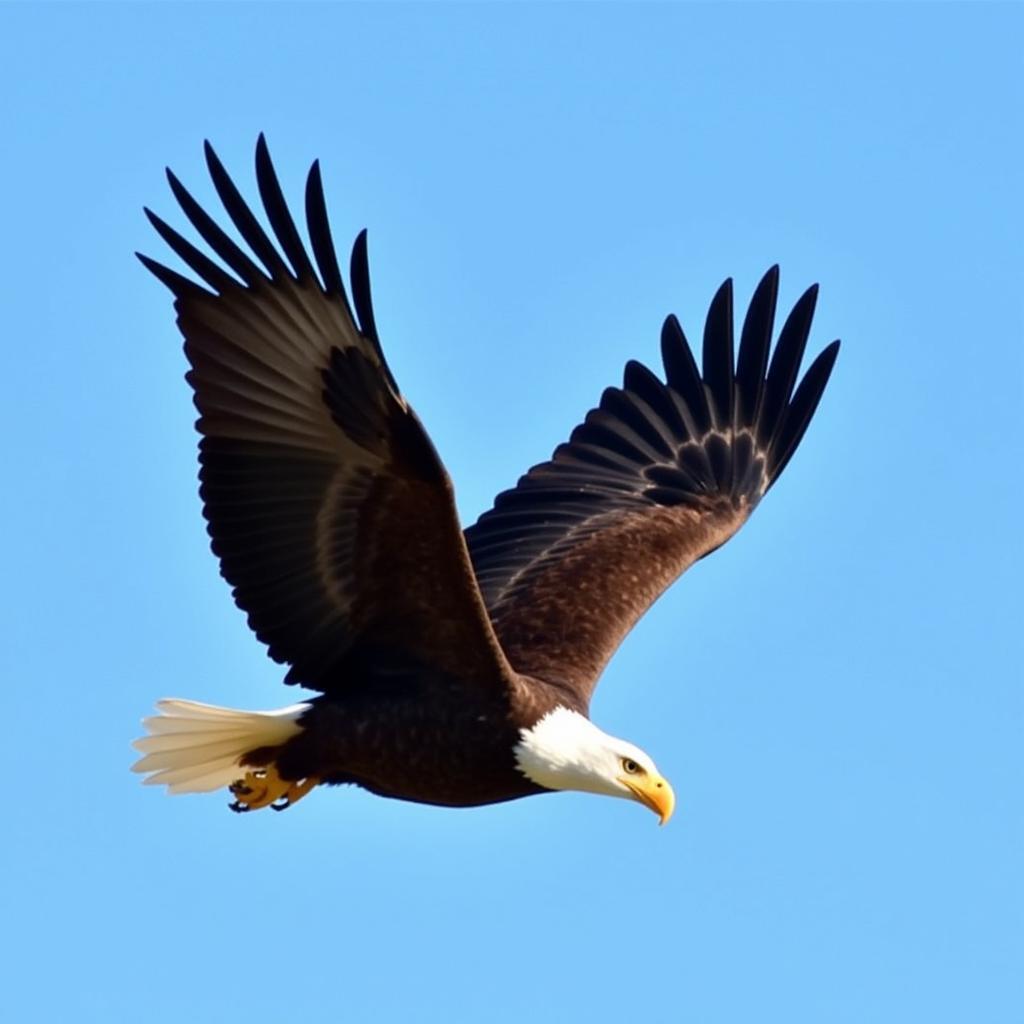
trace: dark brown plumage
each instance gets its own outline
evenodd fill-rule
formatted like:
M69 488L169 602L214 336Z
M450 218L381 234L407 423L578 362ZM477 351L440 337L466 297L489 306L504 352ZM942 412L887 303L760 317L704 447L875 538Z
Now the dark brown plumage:
M792 456L815 410L837 355L838 341L819 354L794 392L815 306L816 288L805 293L789 315L769 363L778 269L768 271L752 297L734 362L732 284L727 280L711 303L699 371L678 322L670 316L661 335L666 382L635 361L627 364L623 388L611 388L549 461L534 467L463 535L459 527L450 480L422 425L399 391L379 344L370 295L365 233L357 238L351 258L351 306L336 261L317 163L306 181L306 218L315 266L301 242L261 136L255 153L258 189L275 238L266 235L208 144L207 161L219 198L255 260L217 226L169 171L170 186L188 220L224 266L209 258L149 210L154 228L207 287L141 255L142 262L173 291L199 417L200 492L213 548L237 603L274 660L290 666L286 679L322 694L270 728L245 713L168 706L139 745L148 754L137 767L175 789L207 788L233 778L241 810L279 797L285 805L300 797L297 781L357 783L380 794L449 805L490 803L553 788L518 747L543 717L560 706L584 716L601 670L627 632L661 592L691 564L722 544L741 526ZM269 777L268 793L251 797Z

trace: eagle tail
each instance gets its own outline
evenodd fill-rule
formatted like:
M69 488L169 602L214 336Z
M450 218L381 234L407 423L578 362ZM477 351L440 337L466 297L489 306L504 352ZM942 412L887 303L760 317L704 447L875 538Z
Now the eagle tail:
M263 712L245 711L178 699L165 699L157 702L158 713L143 720L149 734L133 742L133 746L145 755L132 766L133 771L146 774L145 785L166 785L171 794L209 792L235 784L245 773L242 766L248 762L248 755L271 748L277 748L302 731L300 720L311 705L300 703L276 710ZM267 758L261 757L257 759L261 765Z

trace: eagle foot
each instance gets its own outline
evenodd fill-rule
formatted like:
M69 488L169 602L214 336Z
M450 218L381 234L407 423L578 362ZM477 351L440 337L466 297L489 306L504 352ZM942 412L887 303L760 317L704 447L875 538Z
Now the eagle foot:
M313 789L320 781L314 777L296 781L283 780L273 764L246 772L244 778L231 784L229 790L236 799L227 806L237 813L244 813L269 806L278 811L287 809Z
M283 811L292 806L315 787L320 781L315 778L308 778L290 784L284 796L270 805L274 811Z

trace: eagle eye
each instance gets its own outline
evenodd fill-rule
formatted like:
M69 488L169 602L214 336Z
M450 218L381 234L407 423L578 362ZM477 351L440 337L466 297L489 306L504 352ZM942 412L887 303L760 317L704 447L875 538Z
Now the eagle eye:
M622 767L627 774L638 774L641 770L640 766L633 760L629 758L622 758Z

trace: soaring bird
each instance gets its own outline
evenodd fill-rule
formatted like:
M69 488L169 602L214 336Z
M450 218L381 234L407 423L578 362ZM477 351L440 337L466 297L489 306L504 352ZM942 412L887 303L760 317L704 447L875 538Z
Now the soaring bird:
M802 439L833 369L840 342L828 344L796 385L816 302L816 285L795 302L770 353L778 287L777 266L763 275L747 310L735 359L732 282L727 279L710 302L699 368L676 317L668 316L661 332L664 381L635 360L626 364L622 388L610 388L548 460L533 467L465 532L459 526L449 475L423 426L396 383L381 348L371 300L365 231L354 240L347 291L332 242L318 162L309 171L305 194L308 250L286 203L263 136L256 146L256 180L272 236L264 230L208 143L204 154L217 194L249 253L231 238L168 170L169 188L215 260L147 209L153 227L201 283L140 254L141 262L172 291L198 413L200 494L214 555L251 627L274 661L290 666L284 679L317 694L279 710L256 713L175 699L159 701L133 769L176 794L229 787L234 811L289 807L318 785L355 784L382 796L445 806L483 805L564 789L637 800L666 822L674 811L674 793L647 752L598 728L587 715L591 696L607 661L642 614L679 575L733 536L777 479Z

